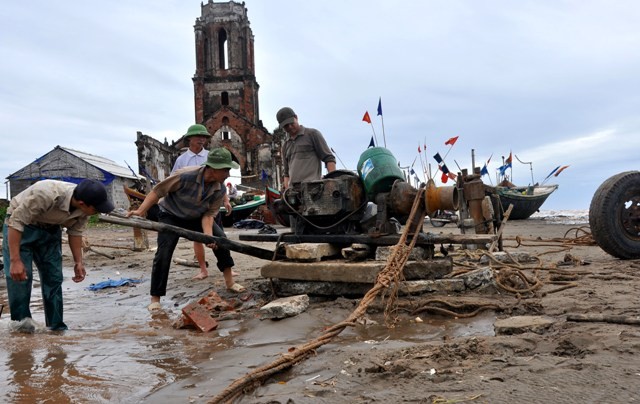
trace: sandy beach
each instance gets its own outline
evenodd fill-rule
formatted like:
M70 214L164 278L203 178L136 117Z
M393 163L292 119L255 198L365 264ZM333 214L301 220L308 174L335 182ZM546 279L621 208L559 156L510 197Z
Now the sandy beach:
M594 245L574 244L571 239L584 235L580 225L555 224L540 219L508 222L503 237L506 252L524 252L540 260L516 268L525 278L503 282L517 289L525 287L523 279L536 287L522 294L499 288L481 293L429 294L399 298L394 327L385 326L384 301L371 306L361 325L345 331L305 361L268 379L265 384L241 397L239 402L264 403L474 402L483 403L591 403L640 401L640 362L636 359L640 348L640 330L637 325L568 321L572 315L600 314L638 319L640 303L640 262L616 260ZM259 276L264 261L235 253L237 280L250 290L239 297L225 290L212 253L207 253L211 277L201 281L191 280L197 269L173 264L167 297L163 298L163 315L151 315L146 308L153 251L132 252L132 229L110 225L89 228L87 237L94 250L86 253L89 275L83 285L70 282L71 267L65 264L65 320L71 330L60 334L39 330L34 334L12 333L7 306L0 320L0 395L5 402L45 401L65 402L208 402L239 377L280 357L287 350L317 337L328 327L345 319L358 304L358 299L312 299L309 309L299 316L277 321L259 319L257 311L271 296L262 292L266 281ZM212 291L235 304L236 310L209 333L173 328L183 306ZM428 310L415 311L434 298L458 304L471 301L496 306L471 317L453 317ZM496 324L519 317L544 319L542 327L496 333ZM91 283L120 278L142 279L142 284L94 291L86 290ZM478 256L456 248L452 253L456 270L463 269ZM33 317L39 323L44 322L38 288L34 288ZM191 259L191 241L182 240L174 257ZM437 229L426 227L425 231L458 233L454 224ZM514 266L491 264L495 274L514 270ZM236 241L241 233L255 230L229 229L228 237ZM7 304L4 280L0 284L0 303ZM266 248L274 248L273 243L251 243ZM67 246L63 245L66 260L70 257ZM155 245L155 234L150 234L151 245Z

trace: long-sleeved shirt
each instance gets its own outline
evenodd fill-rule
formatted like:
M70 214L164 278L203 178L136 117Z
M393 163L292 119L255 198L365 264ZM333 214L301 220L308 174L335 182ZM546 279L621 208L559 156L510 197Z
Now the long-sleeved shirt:
M40 180L11 199L6 220L7 225L23 233L25 225L60 225L67 228L67 234L74 236L81 236L88 222L88 216L83 213L81 209L75 209L71 212L71 201L76 184L54 180Z

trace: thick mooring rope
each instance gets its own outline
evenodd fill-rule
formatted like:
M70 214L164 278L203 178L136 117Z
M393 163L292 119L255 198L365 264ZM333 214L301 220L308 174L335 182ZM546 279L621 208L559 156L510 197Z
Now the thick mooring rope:
M424 189L420 189L415 198L409 219L397 245L393 247L384 269L379 273L375 284L363 298L358 306L345 320L330 327L320 336L306 343L293 348L271 363L260 367L233 382L220 393L208 402L213 403L226 403L231 402L245 393L261 385L263 381L274 374L289 368L316 353L316 349L330 342L347 327L355 326L358 319L364 315L368 307L377 297L383 291L391 286L395 289L411 250L414 246L418 237L418 231L414 232L409 245L406 245L410 230L413 226L409 225L415 217L423 198ZM390 296L395 296L393 290Z

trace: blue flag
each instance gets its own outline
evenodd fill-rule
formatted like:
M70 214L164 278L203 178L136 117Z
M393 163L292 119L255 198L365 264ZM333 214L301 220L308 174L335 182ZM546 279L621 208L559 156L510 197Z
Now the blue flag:
M481 170L480 172L481 176L483 176L489 173L488 172L488 171L486 163Z
M377 114L378 116L382 116L383 115L382 111L381 100L381 96L379 99L379 103L377 109Z
M439 164L441 164L443 161L439 153L437 153L433 156L434 158L438 163Z
M368 148L375 147L374 138L373 136L372 136L368 147L366 148Z
M261 175L260 177L262 181L266 181L268 179L268 175L267 173L263 168L261 171Z
M511 167L511 163L509 163L499 167L498 169L501 176L504 176L507 169Z
M553 169L545 179L545 180L547 179L557 171L560 167L561 166L558 166L554 169Z
M416 175L416 174L413 168L410 169L410 174L412 175Z
M449 170L447 166L445 165L447 164L442 164L441 169L441 171L445 174L449 174Z

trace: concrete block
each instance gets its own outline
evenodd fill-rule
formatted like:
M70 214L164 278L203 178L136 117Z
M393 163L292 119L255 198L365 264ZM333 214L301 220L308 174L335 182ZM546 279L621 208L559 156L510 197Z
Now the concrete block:
M465 290L464 280L456 278L452 279L428 280L405 281L401 283L399 292L402 294L411 294L432 293L436 292L439 293L450 293L461 292Z
M513 262L509 255L519 263L535 262L537 260L526 252L522 251L514 252L509 252L509 253L503 251L495 252L491 255L498 261L502 263L511 263ZM488 264L493 261L486 255L483 255L480 260L480 264Z
M309 305L309 296L305 294L303 295L299 295L282 298L273 301L260 308L261 319L280 319L295 316L305 311Z
M285 247L285 252L288 259L299 261L319 261L324 258L340 255L340 248L328 243L298 243L296 244L287 244Z
M554 323L553 319L543 316L515 316L509 318L498 320L494 323L494 328L496 335L513 335L528 332L533 332L537 334L544 334Z
M482 287L493 286L497 286L495 282L494 274L493 270L489 267L484 267L476 270L471 271L457 277L458 278L464 280L465 287L468 289L476 289Z
M376 248L375 259L378 261L384 261L386 262L391 254L391 246L379 246ZM415 261L419 261L424 259L425 255L425 249L419 246L415 246L411 251L409 255L408 260Z

